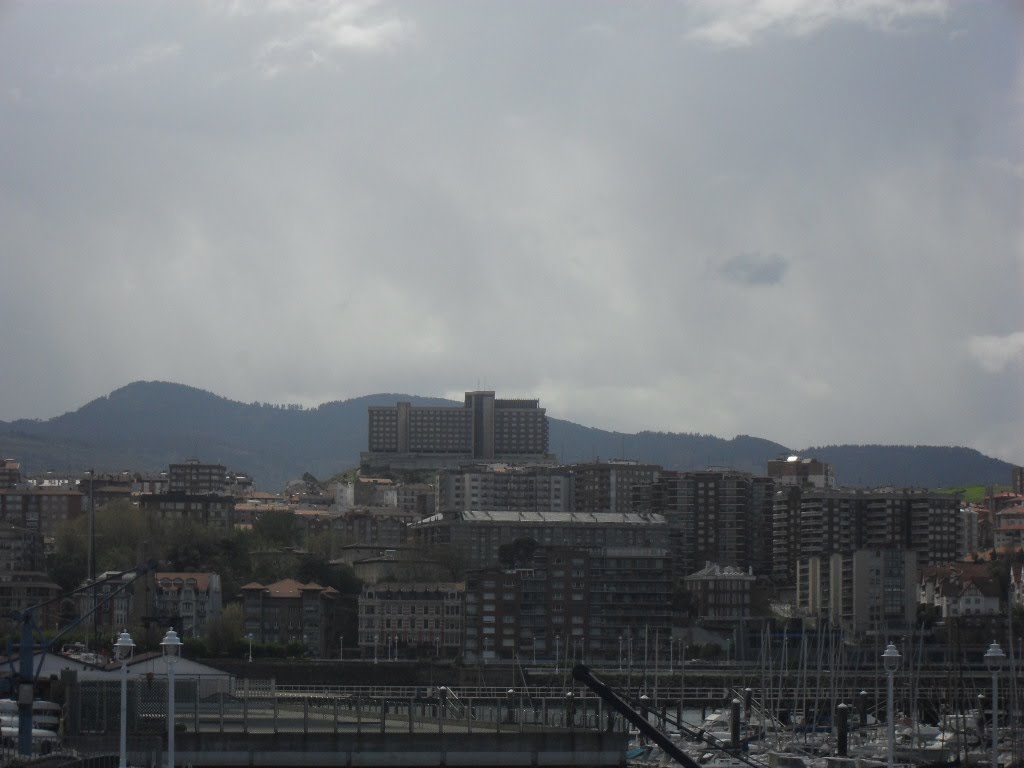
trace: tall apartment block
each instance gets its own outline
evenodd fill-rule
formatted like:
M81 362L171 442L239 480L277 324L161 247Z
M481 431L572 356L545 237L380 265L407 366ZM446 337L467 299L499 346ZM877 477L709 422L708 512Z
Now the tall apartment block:
M754 570L755 574L766 574L771 570L771 539L774 498L774 483L771 479L731 470L710 469L705 471L678 473L665 471L648 489L633 495L638 511L649 511L664 515L669 523L671 544L676 572L683 575L694 572L708 562Z
M611 461L577 464L572 466L574 477L575 510L583 512L613 512L624 513L632 511L634 494L641 493L644 487L652 485L664 471L661 466L626 460Z
M519 462L546 462L552 460L548 455L549 434L546 413L537 399L498 399L492 391L466 392L463 407L420 407L401 401L394 406L368 408L368 451L361 454L361 465L372 468L388 467L409 469L451 467L470 462L512 461Z
M1020 495L1024 495L1024 467L1018 466L1012 467L1011 485L1013 493Z
M864 549L801 560L798 568L799 578L797 586L798 606L806 613L830 620L831 624L857 636L872 634L883 636L896 632L904 632L914 624L917 605L917 556L911 550L898 548Z
M835 553L847 553L862 549L904 549L913 551L918 569L955 560L962 554L961 516L959 500L955 495L913 491L871 492L793 487L779 490L775 496L773 530L773 574L780 583L793 585L799 561L815 557L825 560Z
M574 510L574 476L570 467L490 465L469 465L456 469L444 469L438 472L436 491L436 510L442 512L452 512L478 510L498 510L532 512L544 511L569 512Z

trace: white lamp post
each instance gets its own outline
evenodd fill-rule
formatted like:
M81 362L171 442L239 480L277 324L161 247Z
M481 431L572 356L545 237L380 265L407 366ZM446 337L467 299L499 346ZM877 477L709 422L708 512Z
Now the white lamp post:
M121 661L121 692L120 715L120 741L119 768L127 768L127 685L128 663L135 645L129 633L125 630L119 635L114 647L115 656Z
M894 764L895 729L894 706L894 675L900 663L901 655L893 643L889 643L882 655L883 666L887 676L887 723L888 743L887 762L888 768L893 768Z
M182 642L172 627L160 643L163 655L167 666L168 682L168 712L167 716L168 740L167 768L174 768L175 703L174 667L180 657Z
M998 674L1005 660L1005 655L998 643L993 641L984 655L986 665L992 675L992 708L991 731L992 735L991 762L992 768L998 768Z

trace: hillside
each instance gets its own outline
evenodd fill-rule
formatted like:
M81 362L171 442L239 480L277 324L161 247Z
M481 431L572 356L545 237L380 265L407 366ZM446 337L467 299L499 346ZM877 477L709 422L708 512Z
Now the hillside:
M161 470L173 462L192 457L223 463L231 469L250 472L259 488L275 490L307 471L324 478L355 465L367 439L367 407L407 400L419 405L455 405L451 401L398 394L379 394L328 403L304 410L236 402L190 386L161 382L136 382L53 419L0 422L0 455L17 457L29 473L95 468L99 470ZM766 439L740 435L729 440L709 435L644 432L632 434L605 431L551 418L549 447L565 462L628 457L682 470L719 466L764 473L767 460L789 450ZM845 485L943 487L1008 483L1011 465L967 448L923 446L827 446L799 451L834 463L838 480Z

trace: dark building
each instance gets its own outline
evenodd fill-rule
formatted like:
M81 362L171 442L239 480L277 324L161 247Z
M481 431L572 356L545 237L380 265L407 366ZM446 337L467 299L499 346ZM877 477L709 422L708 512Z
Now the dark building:
M154 514L163 521L185 521L209 527L230 529L234 522L234 497L215 494L198 495L178 492L172 492L165 494L156 494L139 496L139 508Z
M5 458L0 458L0 489L13 489L21 482L21 465L13 459Z
M748 473L722 469L711 469L703 471L679 473L665 472L648 488L634 494L634 504L664 516L668 522L676 574L691 573L708 561L753 571L758 575L770 573L772 561L772 520L774 501L774 483L770 478L756 477Z
M848 554L861 549L880 550L913 550L918 569L950 562L959 558L961 517L959 500L955 495L920 491L880 491L872 492L793 487L776 494L773 536L773 576L791 585L799 561L817 557L826 563L832 554Z
M1024 495L1024 467L1018 466L1013 466L1012 471L1011 484L1013 493L1020 495Z
M644 487L652 485L660 476L663 471L662 467L628 460L611 461L571 465L574 481L574 501L576 510L583 512L612 512L625 513L633 510L633 494L641 494Z
M51 538L55 536L57 528L64 522L76 518L83 510L83 496L76 490L69 490L65 488L0 489L0 520L16 526L39 532L45 538Z
M548 461L548 424L545 411L536 399L497 399L494 392L467 392L463 407L419 407L405 401L389 407L369 407L368 412L368 451L361 455L361 463L366 467L436 468L474 461Z
M180 493L192 495L201 495L224 494L227 487L227 471L225 466L217 464L204 464L195 459L191 459L182 464L173 464L169 465L168 480L170 493Z

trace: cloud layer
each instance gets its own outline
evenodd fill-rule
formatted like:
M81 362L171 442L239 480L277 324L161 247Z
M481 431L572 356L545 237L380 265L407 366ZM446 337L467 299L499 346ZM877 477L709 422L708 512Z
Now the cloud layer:
M1022 93L1017 14L1011 5L925 2L695 2L672 7L608 3L277 2L15 5L0 12L0 215L0 320L6 332L0 376L0 418L50 417L137 378L180 381L243 400L314 403L381 391L452 395L477 386L542 399L550 414L606 428L758 434L794 446L842 442L957 443L1023 462L1019 343L1022 315Z

